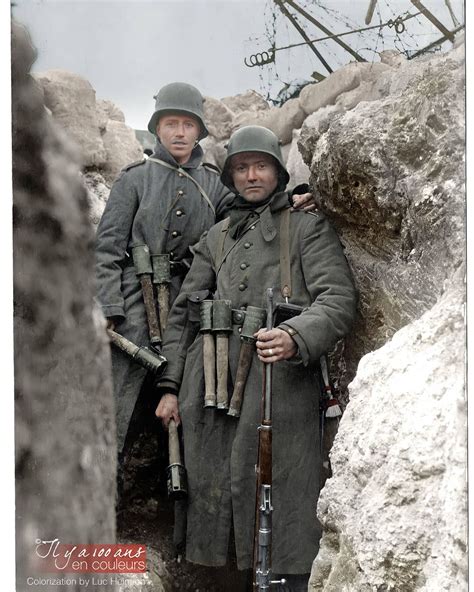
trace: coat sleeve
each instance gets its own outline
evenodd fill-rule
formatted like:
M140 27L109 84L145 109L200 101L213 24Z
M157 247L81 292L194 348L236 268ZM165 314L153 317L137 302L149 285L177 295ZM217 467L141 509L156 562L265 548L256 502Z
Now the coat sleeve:
M200 305L203 299L211 298L215 288L215 273L212 259L207 242L207 233L204 233L199 242L193 249L194 256L191 268L184 281L181 290L172 307L168 318L167 327L164 334L162 352L168 362L165 372L156 383L158 390L177 393L181 384L187 352L188 349L195 339L200 327Z
M96 264L97 296L105 317L124 317L124 300L121 287L122 266L126 256L126 252L130 239L133 222L138 206L139 197L137 188L134 182L135 174L124 172L113 185L97 231L95 248Z
M321 215L312 215L313 220L304 234L300 245L301 253L301 262L306 286L313 302L302 314L287 321L283 325L294 329L298 333L294 336L304 365L317 362L322 354L330 350L349 330L355 317L357 297L351 273L338 237L328 221Z

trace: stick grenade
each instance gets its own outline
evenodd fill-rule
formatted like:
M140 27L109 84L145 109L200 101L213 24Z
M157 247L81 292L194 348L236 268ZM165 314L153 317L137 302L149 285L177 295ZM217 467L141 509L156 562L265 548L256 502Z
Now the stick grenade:
M175 500L186 498L188 493L187 484L187 479L186 470L181 460L180 448L178 432L175 420L171 419L168 426L169 434L169 465L167 468L167 480L168 496Z
M216 363L217 385L217 409L228 409L228 393L227 389L228 375L228 337L232 330L232 312L230 300L215 300L213 303L212 314L213 332L216 337Z
M161 334L159 326L154 297L152 279L152 267L149 249L147 245L140 245L132 248L132 253L136 274L140 280L147 319L150 339L150 344L157 349L161 344Z
M266 310L258 307L248 306L245 312L245 316L241 334L241 344L238 364L234 388L229 407L228 415L235 417L240 417L241 408L244 391L255 349L255 345L256 339L254 335L262 326L265 321L266 314Z
M200 311L200 328L203 338L203 360L205 387L204 407L209 408L216 407L217 403L216 388L216 352L214 336L212 332L212 318L213 300L205 300L201 302Z
M151 255L153 274L153 282L156 286L157 292L158 308L161 331L164 332L166 328L170 306L169 285L171 280L170 263L170 258L169 254Z
M116 332L110 329L107 329L107 333L113 345L115 346L143 367L155 375L162 372L166 368L167 361L165 357L159 354L157 354L145 347L140 347L135 344Z
M287 580L271 580L271 549L272 527L272 428L271 405L272 391L272 377L273 363L264 363L264 374L261 411L261 423L258 429L259 434L257 463L256 468L257 485L256 496L256 512L254 541L253 588L254 592L268 592L271 586L279 584L284 585ZM273 322L273 288L267 288L266 328L271 331Z

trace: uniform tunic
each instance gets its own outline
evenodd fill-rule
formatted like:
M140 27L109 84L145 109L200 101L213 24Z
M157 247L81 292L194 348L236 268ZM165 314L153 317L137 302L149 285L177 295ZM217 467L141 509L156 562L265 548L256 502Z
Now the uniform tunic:
M158 142L152 158L157 158L169 164L171 169L149 159L125 168L113 186L97 231L96 246L96 262L97 296L106 318L115 317L117 331L138 345L149 345L148 328L139 280L136 276L131 255L131 247L147 244L151 254L169 254L173 261L191 260L190 247L198 241L204 231L208 230L219 216L223 215L233 196L221 183L217 172L202 165L202 149L198 146L194 149L189 161L180 167L166 149ZM121 352L112 347L112 365L116 405L118 450L122 450L131 416L146 374L145 370L132 361ZM172 303L181 286L183 275L174 275L170 287L170 298ZM184 175L182 169L192 176L204 190L213 205L215 213L201 193L195 183Z
M220 241L224 226L221 222L205 234L196 248L192 267L173 306L164 338L164 354L168 360L168 367L159 382L160 387L179 390L179 406L183 427L185 458L189 481L189 498L186 555L190 562L219 567L226 563L230 529L233 519L238 569L251 568L255 509L255 470L262 387L263 367L255 352L246 386L240 418L229 417L223 410L203 409L204 387L202 356L202 338L199 332L199 306L203 298L230 299L235 310L251 305L265 308L266 287L274 287L275 302L283 302L280 290L280 214L288 205L287 194L280 193L265 207L260 207L240 238L233 239L227 231L223 250L224 259L218 270ZM355 313L355 292L350 272L338 238L323 215L295 211L290 216L290 253L292 292L291 303L309 308L299 316L284 323L298 331L294 338L299 348L298 360L277 362L273 371L273 520L272 555L274 573L308 573L318 551L320 530L316 517L316 506L319 488L319 389L314 368L321 354L331 348L349 329ZM234 325L229 344L230 369L229 394L235 378L240 346L238 327Z

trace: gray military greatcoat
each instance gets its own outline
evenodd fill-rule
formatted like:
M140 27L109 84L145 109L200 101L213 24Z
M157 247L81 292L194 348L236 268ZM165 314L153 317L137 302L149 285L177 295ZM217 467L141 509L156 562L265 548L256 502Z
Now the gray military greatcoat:
M255 352L245 390L241 416L238 420L221 410L203 408L204 385L202 355L202 338L199 332L199 306L203 298L230 299L235 310L249 305L265 307L266 288L274 287L276 303L283 301L280 290L280 220L283 209L288 207L287 193L275 195L269 206L260 207L240 238L233 239L227 231L223 249L224 259L218 273L216 269L225 225L221 222L205 234L196 248L192 267L173 306L164 338L164 354L170 362L158 385L179 393L179 407L183 425L185 457L189 480L189 499L186 550L187 560L210 566L221 566L226 563L231 523L233 519L238 569L248 569L252 563L253 530L255 513L255 466L257 455L257 428L260 418L263 366ZM349 329L355 313L356 296L350 272L337 235L322 214L295 211L290 216L290 253L292 292L291 303L310 308L284 324L298 331L294 338L299 348L298 360L276 362L273 374L273 534L272 543L273 571L280 573L308 573L318 550L320 532L316 517L319 457L319 387L315 375L315 366L321 354L331 348ZM229 345L231 383L235 378L240 345L238 326L234 325Z
M234 196L220 182L219 174L201 163L203 152L199 145L194 149L189 161L180 167L162 144L158 142L151 158L125 168L113 186L97 232L96 245L96 263L97 295L105 317L113 317L117 320L116 330L138 345L149 345L148 331L140 284L136 276L130 253L133 246L147 244L152 254L170 254L171 259L180 263L179 271L183 270L182 260L191 261L190 246L197 243L203 232L209 229L218 217L223 215ZM146 373L143 369L120 352L112 348L112 365L116 405L118 450L122 450L130 419ZM172 277L170 289L172 303L180 288L185 273L178 273ZM185 173L189 174L199 185L208 197L211 203L204 197L198 187ZM168 166L155 162L153 157L164 161Z

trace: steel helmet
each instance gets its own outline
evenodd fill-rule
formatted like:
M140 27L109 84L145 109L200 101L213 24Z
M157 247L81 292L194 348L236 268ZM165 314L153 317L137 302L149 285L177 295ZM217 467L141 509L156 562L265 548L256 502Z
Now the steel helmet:
M261 126L254 125L242 127L231 136L227 146L227 155L221 176L222 183L234 191L233 181L230 172L230 164L232 156L246 152L260 152L271 155L277 161L277 165L281 178L280 184L286 186L290 178L285 166L282 155L278 137L270 130Z
M174 82L162 87L154 98L156 99L155 106L155 110L148 124L148 129L152 134L156 135L156 127L161 116L171 112L181 112L190 115L198 119L201 129L198 139L199 141L208 135L208 131L204 123L203 98L199 90L190 84L178 82Z

